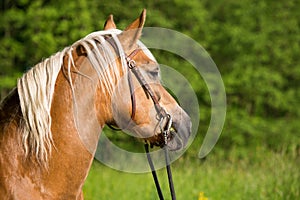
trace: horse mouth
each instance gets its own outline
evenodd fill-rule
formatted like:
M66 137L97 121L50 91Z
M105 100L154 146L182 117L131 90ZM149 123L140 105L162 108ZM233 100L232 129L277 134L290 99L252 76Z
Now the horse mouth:
M164 135L162 132L154 136L147 139L147 142L150 143L150 147L157 146L162 148L166 146L167 146L168 149L172 151L179 151L186 147L191 131L191 124L189 121L187 126L186 126L181 123L180 122L181 127L176 123L172 123L167 135L167 139L166 141Z
M146 142L150 143L151 148L152 147L155 146L163 148L166 144L167 143L172 140L172 139L177 132L176 128L175 128L172 123L172 125L168 132L167 137L165 140L165 136L164 135L161 131L160 133L155 135L151 137L146 139ZM166 139L168 139L167 140L166 142Z

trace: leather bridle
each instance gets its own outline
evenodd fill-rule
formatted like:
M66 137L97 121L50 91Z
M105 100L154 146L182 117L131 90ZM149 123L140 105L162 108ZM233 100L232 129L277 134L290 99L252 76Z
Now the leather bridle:
M166 165L168 177L169 186L172 199L173 200L177 199L176 198L172 177L171 169L170 166L170 162L167 144L168 142L168 138L171 138L171 134L170 130L172 125L172 118L160 104L158 99L150 86L140 71L134 59L133 59L138 53L141 49L137 48L130 53L126 58L126 62L129 69L128 72L128 81L131 99L131 105L132 109L131 116L131 120L134 120L136 112L136 101L134 89L134 85L132 79L130 71L135 75L135 77L143 88L145 92L152 100L157 113L157 116L159 120L161 132L163 137L163 141L161 142L159 141L154 144L164 149ZM149 143L145 139L145 149L147 157L148 162L152 172L153 177L156 187L160 200L164 199L159 183L153 163L149 151ZM120 56L119 51L114 41L110 37L106 37L106 39ZM151 147L154 145L150 142ZM165 123L165 125L161 124Z
M169 157L167 144L168 142L168 137L170 137L170 130L172 123L172 118L165 110L160 104L158 100L150 86L146 81L136 64L135 60L133 58L141 49L136 49L126 57L127 66L135 76L144 90L151 98L154 104L160 123L163 123L164 119L167 119L166 125L163 127L160 125L164 140L162 144L158 145L165 149L165 156L168 178L170 191L172 199L173 200L177 199L176 198L174 187L173 183ZM147 159L152 172L153 177L156 187L160 200L164 199L159 183L156 173L149 151L149 146L148 142L145 142L145 150L147 155ZM131 97L132 106L132 110L131 119L133 120L135 116L136 108L135 98L134 91L131 74L132 73L128 72L128 79Z
M127 56L126 57L127 66L135 76L138 81L143 88L146 94L147 95L151 98L153 102L159 119L169 118L170 116L160 104L159 101L153 91L149 84L147 82L137 66L135 61L133 58L141 49L137 48L139 49L135 49L132 53ZM130 91L131 96L132 108L131 119L133 120L135 116L136 108L136 102L134 92L134 87L132 81L131 73L128 70L128 80Z

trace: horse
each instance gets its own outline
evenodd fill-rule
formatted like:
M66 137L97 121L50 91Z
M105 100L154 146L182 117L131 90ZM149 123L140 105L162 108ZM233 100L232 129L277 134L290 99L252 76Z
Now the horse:
M160 127L166 126L167 120L159 118L156 103L172 118L171 129L172 134L167 138L167 148L172 151L176 151L185 147L191 132L191 119L175 100L160 83L159 65L151 53L140 40L146 17L146 10L143 10L140 16L122 31L116 28L112 14L107 18L103 30L92 33L37 64L30 69L19 78L16 86L0 104L0 199L84 199L82 188L86 179L94 157L101 131L105 125L111 125L125 129L135 135L143 141L153 145L161 145L163 139ZM147 83L156 102L154 103L136 76L129 76L133 73L128 66L128 58L135 64Z

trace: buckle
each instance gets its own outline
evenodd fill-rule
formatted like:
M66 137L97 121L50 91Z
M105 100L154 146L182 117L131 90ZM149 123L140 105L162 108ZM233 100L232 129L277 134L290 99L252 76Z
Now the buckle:
M127 57L127 64L130 69L132 69L136 67L136 62L133 60Z

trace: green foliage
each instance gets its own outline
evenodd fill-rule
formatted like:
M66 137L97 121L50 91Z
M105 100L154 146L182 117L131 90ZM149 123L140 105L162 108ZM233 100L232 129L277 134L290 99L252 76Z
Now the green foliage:
M269 0L246 0L242 1L232 0L225 1L221 0L159 1L130 1L114 0L108 1L90 0L57 1L33 0L2 0L0 7L0 98L3 98L16 83L16 79L28 69L43 59L71 44L92 31L101 30L106 18L110 14L114 14L114 20L120 29L125 28L132 20L136 18L143 8L147 8L147 19L146 26L165 27L184 33L200 43L209 53L220 70L225 85L227 96L227 118L221 137L215 148L203 164L196 158L210 119L210 98L206 85L190 64L175 55L157 50L153 52L159 62L173 67L187 78L198 96L201 120L198 136L184 155L175 165L174 176L176 189L179 199L197 199L200 191L210 199L299 199L299 180L300 108L299 104L300 96L300 3L296 0L275 1ZM94 164L84 188L86 199L158 199L150 176L125 174ZM116 134L109 130L104 131L115 144L130 151L142 151L129 135ZM166 179L165 172L159 171L159 175ZM168 191L167 182L163 186L164 191Z
M299 132L287 132L292 127L299 127L296 122L299 115L299 79L300 75L299 60L300 46L299 28L300 18L298 12L296 11L299 6L296 1L289 1L274 3L267 1L207 1L206 5L209 10L212 24L208 29L214 36L209 38L208 47L212 56L222 73L226 88L228 103L228 108L227 121L222 138L232 145L266 145L273 149L277 149L286 145L299 144Z
M300 93L299 85L300 77L299 57L300 51L300 4L295 0L279 1L275 3L270 0L220 1L222 0L186 1L179 0L171 1L139 1L125 2L120 0L102 1L87 1L83 0L65 1L24 0L12 1L5 0L1 3L0 28L0 89L2 98L16 84L16 76L33 66L41 60L60 50L93 31L100 30L107 16L112 13L116 23L120 29L125 28L127 24L137 17L143 7L148 9L146 26L153 26L170 28L186 34L194 39L204 46L218 66L223 78L227 94L227 120L218 147L225 148L265 146L276 151L284 149L288 146L292 146L293 151L299 147L299 127L297 119L300 115L300 109L299 105ZM210 97L203 81L190 65L174 55L164 52L158 51L153 53L161 63L174 67L188 79L199 97L201 122L199 132L202 136L208 127L210 116Z

